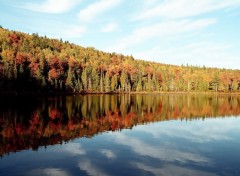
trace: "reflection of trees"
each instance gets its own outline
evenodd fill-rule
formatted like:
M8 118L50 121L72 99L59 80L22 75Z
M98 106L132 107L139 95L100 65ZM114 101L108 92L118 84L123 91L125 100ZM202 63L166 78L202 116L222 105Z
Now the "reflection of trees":
M15 152L19 150L31 148L36 149L40 146L46 146L68 141L78 137L91 137L96 134L106 131L111 131L120 130L126 128L131 128L135 125L151 122L175 119L182 119L189 120L197 118L214 117L236 115L240 115L240 97L217 96L173 95L164 96L152 94L153 95L89 95L70 97L58 97L35 99L30 99L27 104L21 102L15 99L9 100L9 103L2 103L0 109L0 155L11 152Z

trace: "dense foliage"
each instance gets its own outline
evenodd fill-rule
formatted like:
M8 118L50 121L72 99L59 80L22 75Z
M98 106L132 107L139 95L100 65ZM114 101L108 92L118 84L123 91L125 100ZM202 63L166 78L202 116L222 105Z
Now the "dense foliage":
M187 66L176 66L144 61L140 60L136 60L131 56L124 56L120 54L102 52L90 47L86 48L60 40L43 37L34 34L30 35L23 33L0 28L0 92L58 92L116 92L149 91L230 91L240 90L240 70L232 70L212 68Z

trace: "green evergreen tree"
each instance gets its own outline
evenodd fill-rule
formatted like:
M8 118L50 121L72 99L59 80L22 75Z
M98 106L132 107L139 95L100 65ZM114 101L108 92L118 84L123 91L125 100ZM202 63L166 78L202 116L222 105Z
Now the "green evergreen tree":
M15 62L14 67L14 71L13 76L14 74L14 79L17 79L18 78L18 74L17 65Z
M104 82L103 75L101 75L100 78L100 91L101 93L104 92Z
M82 90L82 82L81 84L79 77L77 80L76 88L77 92L82 92L83 88Z
M111 91L114 91L112 92L116 91L116 90L118 79L116 74L112 76L111 81Z
M100 85L99 80L99 79L97 71L94 67L92 70L92 75L91 73L92 79L92 89L96 92L97 92L99 88L99 83Z
M149 92L153 90L152 86L153 87L152 85L153 84L152 81L151 76L152 75L148 74L147 81L145 85L145 87L146 91L150 91Z
M110 92L111 89L110 86L111 85L109 73L107 72L104 80L105 90L105 92Z
M142 82L139 78L136 89L137 92L141 92L143 90L142 87Z
M73 90L74 88L73 80L72 69L70 68L69 67L66 81L66 85L67 89Z
M120 77L121 88L123 92L124 91L125 91L127 83L127 74L124 72L123 71Z
M81 77L83 86L83 90L86 91L88 90L88 84L87 86L88 81L87 76L87 70L85 69L83 69L82 76Z

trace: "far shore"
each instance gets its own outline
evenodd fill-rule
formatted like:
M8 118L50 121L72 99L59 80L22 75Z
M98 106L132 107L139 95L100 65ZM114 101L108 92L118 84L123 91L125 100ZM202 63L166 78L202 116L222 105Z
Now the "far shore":
M81 95L95 95L100 94L98 95L105 94L120 94L118 95L125 94L133 94L131 95L138 94L157 94L168 95L177 94L175 95L183 94L188 95L186 94L193 95L200 95L198 94L205 95L240 95L240 91L226 92L205 92L191 91L187 92L183 91L172 91L168 92L164 91L155 91L149 92L145 91L135 92L74 92L39 92L20 92L10 91L8 92L0 92L0 97L9 97L28 96L62 96Z

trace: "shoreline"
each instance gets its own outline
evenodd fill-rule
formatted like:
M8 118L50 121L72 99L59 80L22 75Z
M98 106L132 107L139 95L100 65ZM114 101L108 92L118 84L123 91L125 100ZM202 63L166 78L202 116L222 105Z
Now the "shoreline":
M183 91L179 92L173 92L157 91L149 92L143 91L141 92L79 92L75 93L67 92L0 92L0 97L12 97L31 96L65 96L84 95L108 95L106 94L113 95L117 95L128 94L132 95L141 94L154 94L171 95L182 95L180 94L188 95L186 94L193 95L199 94L204 95L240 95L240 91L230 92L200 92L196 91L186 92Z

